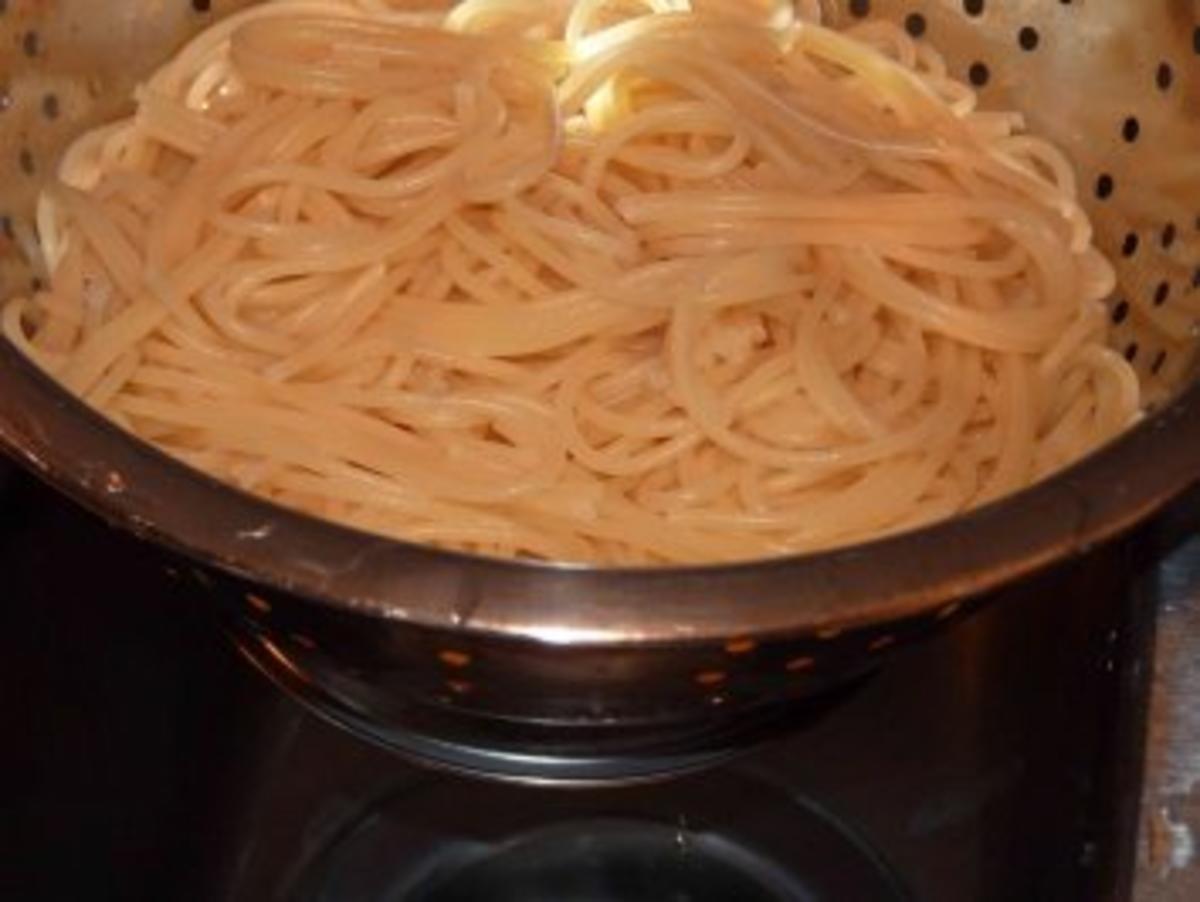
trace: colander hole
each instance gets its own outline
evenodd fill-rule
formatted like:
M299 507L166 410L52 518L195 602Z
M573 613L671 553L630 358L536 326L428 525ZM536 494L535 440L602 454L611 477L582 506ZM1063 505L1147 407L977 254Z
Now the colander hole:
M1170 296L1171 292L1171 286L1169 282L1163 281L1156 287L1153 298L1154 304L1160 306L1166 303Z
M1018 43L1022 50L1030 52L1036 49L1040 42L1040 36L1036 28L1029 26L1023 26L1018 33Z
M1111 197L1115 189L1115 182L1111 174L1103 173L1098 177L1095 187L1095 194L1098 199L1105 200Z
M1122 300L1113 306L1111 313L1111 319L1114 324L1120 324L1126 319L1129 313L1129 304L1126 300Z
M983 13L985 4L983 0L963 0L963 7L965 12L969 15L974 16L978 16Z
M985 63L977 61L971 64L968 70L968 77L972 85L976 87L982 87L986 85L990 79L990 71L988 67Z
M1177 236L1177 229L1174 223L1168 223L1163 230L1161 238L1161 245L1164 250L1169 250L1173 245Z
M1159 64L1156 71L1155 80L1157 87L1162 91L1168 91L1174 82L1174 72L1172 67L1169 63L1164 61Z
M849 7L851 14L857 17L867 17L870 13L870 0L850 0Z
M41 47L40 37L36 31L27 31L22 38L22 49L25 55L31 58L35 57L39 54Z
M192 0L192 8L198 13L207 13L211 11L211 0Z
M1196 26L1193 31L1192 36L1192 42L1193 52L1200 56L1200 26Z
M1133 363L1139 355L1139 346L1137 342L1131 342L1126 347L1124 351L1124 357L1128 362Z
M35 161L32 153L28 148L24 148L19 151L18 161L21 171L27 175L33 175L35 172Z
M1130 116L1125 119L1122 127L1122 135L1125 141L1129 143L1135 143L1139 136L1141 128L1139 120L1134 116Z
M1156 355L1151 365L1151 370L1152 374L1157 375L1160 373L1167 359L1167 352L1164 350L1160 350Z
M1123 241L1121 251L1122 255L1127 258L1134 256L1138 250L1139 244L1139 239L1136 233L1131 232L1126 235Z
M0 215L0 232L9 240L15 240L15 234L11 217L7 215Z
M910 13L905 20L905 28L908 34L915 38L919 38L923 36L927 29L927 23L925 17L919 13Z
M44 96L42 103L42 111L45 118L52 120L57 119L60 114L61 108L60 102L57 95L52 93Z

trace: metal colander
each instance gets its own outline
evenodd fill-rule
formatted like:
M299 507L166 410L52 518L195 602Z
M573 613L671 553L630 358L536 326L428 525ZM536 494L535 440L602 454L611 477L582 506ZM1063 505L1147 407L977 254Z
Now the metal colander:
M709 763L775 724L781 707L825 699L897 648L980 607L1031 594L1048 603L1074 586L1064 575L1085 564L1100 579L1120 579L1125 565L1117 539L1153 533L1200 482L1200 386L1193 385L1200 284L1200 4L1182 0L819 0L828 21L843 25L877 16L895 21L945 54L952 73L980 88L985 106L1022 111L1032 129L1058 143L1075 162L1080 188L1103 250L1117 265L1120 286L1110 300L1114 346L1136 364L1156 414L1080 463L1029 490L923 530L821 554L733 566L630 570L578 568L478 558L382 539L290 512L216 484L116 430L43 376L0 340L0 446L112 523L158 543L177 591L197 592L219 609L244 652L278 682L337 722L405 753L460 769L541 781L641 778ZM62 150L81 130L127 109L133 86L193 33L251 0L0 0L0 303L46 275L25 262L36 243L29 211Z
M1055 141L1075 162L1081 191L1097 229L1099 247L1118 265L1119 289L1110 300L1113 345L1135 364L1152 404L1190 378L1200 310L1200 29L1200 2L1186 0L820 0L826 20L842 26L877 16L902 23L911 36L932 42L948 59L950 71L979 89L985 106L1023 111L1032 130ZM159 64L192 33L251 0L9 0L0 0L0 222L0 298L27 290L29 280L41 277L24 262L33 236L29 214L39 186L54 170L58 154L84 127L122 112L138 79Z

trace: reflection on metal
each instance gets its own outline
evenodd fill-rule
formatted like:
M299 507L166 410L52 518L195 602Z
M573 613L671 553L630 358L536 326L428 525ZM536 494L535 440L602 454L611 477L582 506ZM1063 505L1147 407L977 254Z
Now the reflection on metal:
M307 676L293 662L288 655L281 650L274 642L266 638L260 638L258 641L260 646L273 661L293 678L307 683Z
M741 638L729 641L725 647L726 652L731 655L738 655L750 653L756 648L757 643L753 640L746 638Z
M1162 566L1159 577L1159 606L1142 816L1136 902L1170 902L1200 899L1200 871L1195 861L1200 832L1200 536L1191 539Z
M885 634L877 637L870 641L867 648L872 652L879 652L895 644L896 640L895 636L889 634Z
M248 604L257 611L264 614L268 614L272 611L272 606L269 601L254 593L247 593L245 597Z
M465 668L469 666L471 662L471 657L468 653L452 650L444 650L438 653L439 660L448 667L457 668Z
M947 619L953 616L957 613L961 606L959 603L953 603L942 608L937 614L937 619Z

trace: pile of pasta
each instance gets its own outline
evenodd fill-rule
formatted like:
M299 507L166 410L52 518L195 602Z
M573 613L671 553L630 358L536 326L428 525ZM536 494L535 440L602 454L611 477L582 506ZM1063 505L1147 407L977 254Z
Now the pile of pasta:
M142 84L133 116L81 137L39 206L39 242L52 278L44 291L5 306L3 332L37 363L108 418L188 464L282 505L388 536L491 555L631 565L741 560L805 552L914 528L1012 493L1068 464L1128 427L1140 411L1138 378L1107 345L1103 298L1114 288L1113 270L1095 249L1069 162L1011 112L985 112L934 50L893 25L869 20L840 31L821 25L815 3L469 0L448 10L406 11L382 0L273 0L214 24Z

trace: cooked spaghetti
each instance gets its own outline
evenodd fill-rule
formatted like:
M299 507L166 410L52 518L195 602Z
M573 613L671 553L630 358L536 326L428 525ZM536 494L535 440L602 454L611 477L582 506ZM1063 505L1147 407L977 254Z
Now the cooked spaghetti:
M933 50L890 25L868 21L841 32L820 25L815 5L672 0L468 1L447 12L401 12L385 0L273 0L219 22L187 46L138 90L135 115L79 139L38 210L39 244L52 278L47 289L4 308L4 333L60 382L117 423L191 465L283 505L387 535L495 555L630 564L746 559L802 552L912 528L1004 496L1062 467L1128 427L1140 411L1137 376L1105 343L1112 269L1094 248L1069 163L1011 113L982 111Z

